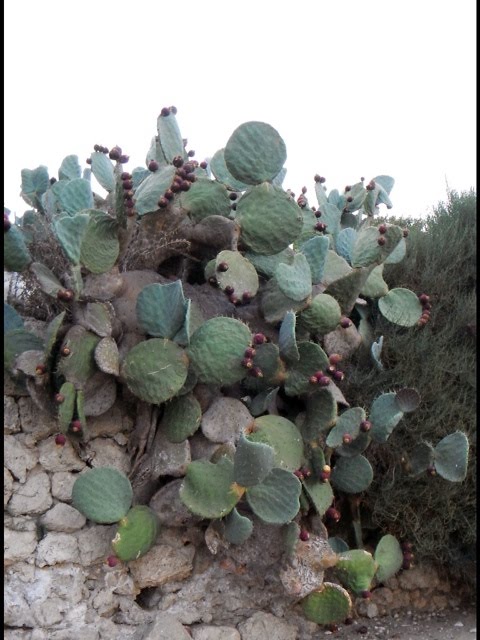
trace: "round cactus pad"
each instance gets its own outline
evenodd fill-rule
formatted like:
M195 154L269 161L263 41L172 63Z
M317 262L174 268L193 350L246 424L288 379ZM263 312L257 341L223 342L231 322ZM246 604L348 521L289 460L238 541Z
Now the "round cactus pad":
M389 321L395 324L405 327L410 327L416 325L422 314L422 306L417 296L412 291L402 288L395 288L390 290L387 294L379 299L378 304L379 309L383 316Z
M340 556L336 566L336 570L343 585L353 591L356 595L360 595L364 591L370 590L371 584L377 568L377 564L370 553L362 549L355 549L344 552Z
M198 401L192 393L173 398L165 407L161 424L167 438L170 442L177 443L182 442L195 433L200 425L202 414L200 405Z
M247 438L252 441L264 443L270 445L273 449L275 453L275 466L281 468L292 471L298 469L301 465L303 458L303 439L297 427L289 420L281 416L269 415L265 415L255 419L253 427L253 431Z
M299 499L302 487L300 482L297 477L290 472L279 468L274 468L266 478L260 483L248 489L246 493L247 501L255 514L263 521L272 524L285 524L293 520L299 511L300 505Z
M241 363L244 356L245 349L250 345L252 337L250 331L246 325L235 319L224 317L216 317L206 321L197 329L191 337L190 344L187 352L193 367L198 376L199 381L207 384L230 385L242 379L246 374L246 370Z
M210 167L213 174L218 181L230 189L237 191L244 191L249 188L249 185L240 181L235 179L228 170L225 162L224 153L224 149L219 149L210 160Z
M146 553L154 545L159 529L159 524L157 516L153 510L147 506L140 505L132 508L120 521L116 536L112 542L112 546L115 553L118 558L124 562L137 559Z
M434 463L437 473L451 482L460 482L465 479L467 472L469 445L468 440L464 433L458 431L444 437L436 446L434 450Z
M321 482L313 478L306 478L304 482L304 487L317 512L321 516L323 516L327 510L332 504L334 497L333 491L329 482Z
M340 321L341 315L341 309L336 299L331 295L324 293L320 293L314 297L310 306L299 314L299 321L310 333L318 333L323 335L335 329Z
M343 442L343 437L348 434L353 438L355 438L359 435L361 422L366 419L365 409L359 407L353 407L343 412L339 417L335 425L328 435L326 441L327 446L334 448L339 447Z
M234 507L242 495L235 490L233 471L233 462L228 458L224 456L216 464L205 460L197 460L188 465L187 472L180 490L180 499L191 512L204 518L220 518L226 516Z
M228 286L233 288L234 294L237 298L242 299L243 294L249 294L253 297L257 292L259 285L259 280L255 268L250 261L237 251L224 250L218 253L215 262L215 276L220 287L223 291ZM229 268L225 271L220 270L218 266L227 264Z
M207 179L199 179L192 184L187 192L183 192L180 199L181 206L194 222L199 222L206 217L212 215L228 216L231 208L231 202L228 191L224 185L218 182Z
M360 493L368 488L373 479L373 470L368 460L363 455L358 455L350 458L344 457L338 458L332 471L331 477L331 481L334 487L338 490L347 493Z
M403 561L403 553L400 545L398 541L393 535L387 534L380 539L375 550L374 559L378 566L375 577L377 583L381 583L387 580L401 569Z
M244 183L254 185L266 181L272 180L281 170L286 159L286 146L279 134L272 126L266 123L255 121L251 121L241 124L231 135L224 149L224 156L226 167L233 177Z
M189 362L184 350L174 343L166 339L156 338L141 342L132 348L127 355L122 366L122 374L131 392L146 402L154 404L159 404L175 396L185 383L187 376Z
M344 621L349 615L352 604L350 596L347 591L340 586L334 583L324 582L320 588L307 596L302 602L303 612L308 619L318 624L322 624L326 625Z
M294 241L301 231L303 222L301 210L294 200L282 189L265 182L253 188L242 197L238 204L236 219L241 227L241 239L253 253L269 255L276 254L287 248Z
M132 487L127 477L114 468L104 467L98 467L88 471L77 478L72 488L72 505L91 521L102 524L110 524L118 521L126 515L130 508L133 496Z

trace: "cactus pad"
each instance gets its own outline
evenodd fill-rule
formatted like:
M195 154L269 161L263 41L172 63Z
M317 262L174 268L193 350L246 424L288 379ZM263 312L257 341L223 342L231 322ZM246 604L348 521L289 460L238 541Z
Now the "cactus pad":
M154 511L148 506L139 505L131 508L128 512L120 521L116 535L112 543L112 547L117 557L121 560L126 562L137 559L147 553L154 544L159 531L159 523L158 518Z
M334 583L324 582L321 587L304 598L302 602L302 609L307 619L318 624L326 625L344 621L349 615L351 610L352 604L350 596L347 591L340 586Z
M465 479L467 472L469 445L468 439L464 433L457 431L443 438L436 446L434 450L434 463L435 469L439 475L451 482L460 482Z
M378 567L375 576L376 583L383 583L398 572L402 566L403 560L403 553L400 545L398 541L393 535L387 534L380 539L375 550L374 559Z
M250 487L258 484L264 480L273 468L275 460L275 453L273 447L261 442L257 442L246 439L245 436L241 435L234 456L234 481L241 486L246 487Z
M332 503L334 498L333 491L329 482L321 482L313 478L306 478L304 481L304 488L313 505L319 516L323 516Z
M386 442L395 427L403 417L404 413L399 408L396 397L396 393L392 392L388 392L380 395L373 402L370 410L369 419L372 423L372 427L370 434L373 439L378 442Z
M229 171L225 163L224 149L219 149L210 160L210 167L213 174L218 181L230 189L237 191L244 191L249 188L249 185L234 178Z
M312 286L312 281L310 267L307 259L301 252L294 256L293 264L289 265L284 263L279 264L275 272L275 277L279 287L283 294L289 298L298 302L304 300L311 294Z
M332 394L327 388L321 388L315 393L309 396L307 400L305 419L301 427L302 434L306 442L315 440L325 433L335 424L337 417L337 404Z
M340 555L335 569L337 574L344 586L352 590L356 595L360 595L364 591L369 591L377 568L377 566L371 554L363 549L355 549L344 552Z
M140 324L146 333L152 336L173 339L183 326L186 313L186 302L181 281L178 280L167 284L160 284L156 283L145 286L138 295L136 305L136 313Z
M76 213L75 215L69 216L64 215L54 220L53 224L56 235L66 255L73 264L78 264L80 260L81 245L87 229L90 218L88 213Z
M24 236L18 225L12 225L8 231L4 233L4 269L8 271L15 271L20 272L27 268L31 261L30 253L25 242Z
M37 280L41 290L49 296L56 298L58 291L64 288L62 284L52 272L50 269L43 264L38 262L32 262L29 267L31 272L32 272Z
M77 178L67 181L66 183L58 193L58 196L62 210L72 215L83 210L92 209L94 205L93 196L90 183L89 181L83 178Z
M254 421L252 433L248 436L248 440L255 442L260 442L269 445L273 448L275 455L274 463L276 467L285 469L291 471L298 469L301 465L303 458L303 442L302 437L297 427L289 420L280 416L266 415L258 418Z
M230 212L232 203L229 198L229 194L225 186L218 182L207 179L199 179L190 186L189 191L181 193L180 204L182 208L194 222L198 222L211 215L228 216Z
M223 250L217 254L215 262L215 276L220 287L223 291L227 287L232 287L235 295L238 299L242 300L242 296L247 295L253 296L257 293L259 285L259 281L257 273L252 263L237 251ZM218 267L224 263L228 265L228 269L224 272Z
M321 282L323 275L325 264L330 243L328 237L324 236L315 236L304 242L300 247L301 253L305 255L309 264L311 273L312 283L317 284Z
M127 477L114 468L104 467L98 467L81 474L74 483L72 491L72 505L90 520L102 524L110 524L118 521L126 515L130 508L133 497L132 487Z
M389 321L395 324L405 327L410 327L416 325L422 314L422 306L417 296L410 290L403 288L393 288L386 295L379 299L378 304L379 309L383 316Z
M270 473L263 481L263 482L248 489L246 493L246 498L248 503L255 514L262 520L270 524L285 524L291 521L298 513L300 506L299 498L301 491L301 484L297 477L290 472L283 469L275 468Z
M226 516L235 506L242 494L236 490L233 475L233 462L224 456L215 465L211 462L202 460L194 461L188 465L187 472L180 490L180 499L191 512L204 518L220 518Z
M227 516L224 521L225 527L224 533L226 540L232 544L241 544L249 538L253 530L253 523L248 517L241 515L235 507Z
M137 189L134 196L135 208L139 216L158 210L158 201L170 187L173 181L175 173L175 167L168 165L151 174L143 180Z
M120 371L119 356L118 347L116 342L112 337L108 336L100 340L95 348L94 355L95 362L97 366L102 372L116 376L118 376Z
M353 407L343 412L339 417L335 425L328 435L326 441L327 446L334 448L339 447L343 442L343 436L348 434L354 439L359 435L361 422L366 419L365 409L358 407Z
M334 297L326 293L320 293L314 297L310 306L299 314L299 323L307 330L311 333L323 335L332 331L337 327L341 317L341 309L339 304Z
M200 425L202 414L200 405L198 401L192 393L190 393L174 398L166 404L161 424L167 438L170 442L177 443L182 442L187 438L194 434Z
M290 396L301 395L312 390L312 385L310 382L310 378L316 371L323 370L328 366L328 358L324 351L318 344L311 342L299 342L298 347L300 358L298 362L293 362L287 372L287 377L285 383L285 393Z
M59 428L62 433L67 433L73 418L76 402L76 391L73 383L68 381L63 383L58 393L64 398L62 403L58 406L58 422Z
M287 362L293 362L298 361L300 357L296 340L295 332L296 322L296 317L294 311L287 311L280 326L278 339L280 355Z
M331 484L338 490L347 493L360 493L366 490L370 485L373 479L373 470L368 460L363 455L357 455L349 458L345 457L338 458L332 470L331 477Z

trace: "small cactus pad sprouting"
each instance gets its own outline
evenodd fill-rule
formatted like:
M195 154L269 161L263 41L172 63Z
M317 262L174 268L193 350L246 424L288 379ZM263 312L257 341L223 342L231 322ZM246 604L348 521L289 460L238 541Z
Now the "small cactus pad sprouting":
M318 624L327 625L342 622L349 616L351 610L352 604L349 593L342 587L334 583L324 582L320 588L307 596L302 602L302 609L307 619Z
M228 140L224 150L224 158L227 169L235 179L247 184L254 185L271 180L280 172L286 159L286 146L278 132L269 124L256 121L249 121L237 127Z
M133 493L130 482L126 476L114 468L104 467L98 467L81 474L74 483L72 491L72 505L90 520L100 524L110 524L118 521L126 515L132 503Z
M399 407L396 397L396 393L392 392L382 394L375 399L372 404L370 409L369 418L372 424L372 428L370 432L371 436L375 441L385 443L395 427L405 414Z
M155 338L141 342L131 349L123 361L121 371L131 392L146 402L157 404L164 402L175 396L185 383L187 376L189 362L184 350L174 343L166 339Z
M356 595L360 595L364 591L369 591L375 574L377 569L377 565L371 554L363 549L355 549L344 552L340 555L335 569L340 580L346 588L351 589Z
M148 506L139 505L131 508L125 516L121 518L116 535L112 543L112 547L117 557L121 560L126 562L137 559L149 551L154 544L159 531L159 523L158 518L154 511Z
M466 478L469 449L469 443L466 435L462 432L457 431L444 437L435 447L433 456L435 469L438 474L451 482L461 482Z
M248 436L248 440L259 443L263 443L271 446L275 453L275 466L281 468L291 471L298 469L301 465L303 458L303 442L302 437L298 429L293 422L281 416L269 415L265 415L255 419L252 433Z

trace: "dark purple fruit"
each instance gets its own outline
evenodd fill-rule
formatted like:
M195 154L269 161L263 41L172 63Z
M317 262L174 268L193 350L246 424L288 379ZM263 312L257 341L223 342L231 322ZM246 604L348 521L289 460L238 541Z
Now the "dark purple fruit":
M227 295L232 295L234 292L234 287L230 285L226 285L228 286L225 286L224 291Z
M43 364L38 364L35 369L35 374L39 376L45 374L46 372L46 366Z
M314 181L319 183L323 183L327 180L325 178L320 176L321 175L316 174L314 177Z
M238 196L237 197L237 193L233 192L232 191L229 195L230 200L236 200Z
M349 192L350 191L352 187L349 185L348 184L345 188L345 192Z
M242 295L242 300L245 304L249 303L253 299L253 295L251 292L247 291L244 291Z
M384 236L380 236L377 240L378 245L383 246L386 244L386 240Z
M208 163L206 161L202 161L199 166L203 169L206 170L208 166Z
M409 570L411 568L412 564L411 562L407 560L403 560L402 567L402 569L407 570Z
M367 432L371 430L372 426L371 422L367 420L363 420L360 424L360 430L363 432Z
M82 424L80 420L78 419L76 419L72 421L70 426L73 433L78 433L82 431Z
M217 267L217 271L221 272L225 272L228 270L229 266L227 262L220 262Z
M308 531L304 529L302 529L299 534L299 537L301 541L308 541L310 537L310 535Z
M409 230L407 229L403 229L402 234L404 238L408 237L409 233Z
M175 115L177 113L177 109L176 106L170 106L169 108L169 112Z
M161 111L160 115L164 117L166 117L170 115L170 109L167 107L165 107L161 109Z
M259 366L254 366L250 371L251 374L255 377L259 378L263 378L263 373Z
M114 567L118 564L118 559L116 556L112 555L110 555L107 559L106 561L109 567L113 568Z
M238 306L241 304L241 300L235 294L231 294L233 295L229 296L229 301L236 306Z
M61 404L64 402L65 398L64 394L58 393L54 395L54 402L57 404Z
M172 190L170 189L169 189L164 193L164 197L168 200L172 200L174 198L174 194Z
M193 157L195 155L195 151L194 150L190 150L189 152L188 150L187 156L189 157Z
M133 184L132 180L128 179L122 181L122 185L123 189L128 191L128 190L132 189L133 185Z
M63 446L66 444L66 440L67 440L64 434L57 434L55 437L55 444L59 446Z
M254 365L252 359L251 359L247 357L243 358L241 362L242 366L248 369L252 369Z
M216 278L212 276L208 280L209 284L213 286L218 287L218 282Z
M123 172L120 177L122 181L124 180L128 180L132 178L132 175L128 172Z
M346 198L347 202L351 203L352 201L353 203L354 198L351 196L350 196Z
M331 365L336 365L341 362L342 358L342 356L341 355L337 353L333 353L328 358Z
M370 599L372 594L371 593L369 590L363 590L360 595L361 595L362 598L366 599Z
M327 227L327 226L325 223L319 222L315 225L314 229L321 232L325 232Z
M72 290L68 289L60 289L57 293L57 299L58 299L65 302L70 302L74 299L74 294Z
M174 166L177 168L179 168L183 166L184 162L183 158L180 156L175 156L172 161L173 166Z
M300 481L304 480L304 475L301 469L298 469L293 472L293 473Z
M379 224L378 230L380 234L385 234L387 230L387 225L385 224L381 224L380 226Z
M90 157L86 159L86 163L89 165L93 164L92 163L92 159Z
M256 333L253 337L253 342L258 345L263 344L268 341L265 335L261 333Z
M318 384L323 387L325 387L329 385L331 381L329 377L327 376L321 376L318 380Z
M116 161L119 160L122 154L122 150L119 146L115 146L110 150L109 154L109 158Z
M375 189L375 182L372 180L367 184L366 189L366 190L370 191Z
M153 172L157 171L159 167L159 163L155 160L154 161L153 159L149 161L148 166L149 171Z
M333 372L332 376L334 379L335 380L340 382L344 380L345 378L345 373L339 370L337 370Z
M334 507L330 507L330 508L326 510L325 515L326 519L332 521L337 522L340 520L341 516L340 512L336 509Z
M426 294L422 293L424 294L419 295L419 300L422 304L422 305L429 302L430 301L430 297Z
M165 208L168 206L168 202L167 198L163 197L161 197L158 202L159 209L160 208Z
M256 350L252 347L247 347L244 353L245 357L252 358L256 355Z
M127 155L121 155L118 161L119 163L124 164L129 162L129 156Z
M345 444L347 445L351 443L353 439L351 435L347 433L343 435L342 440L343 444Z
M323 482L327 482L330 478L331 475L330 472L326 472L322 471L321 473L320 471L320 480Z
M347 317L342 317L340 321L340 326L343 328L349 328L352 324L351 320Z

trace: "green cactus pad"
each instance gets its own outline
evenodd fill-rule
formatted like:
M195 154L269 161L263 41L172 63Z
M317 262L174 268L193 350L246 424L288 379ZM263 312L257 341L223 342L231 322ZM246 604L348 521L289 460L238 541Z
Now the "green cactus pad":
M64 287L50 269L41 263L37 262L32 262L29 267L30 270L34 275L38 282L40 289L49 296L56 298L59 290L64 289Z
M268 323L275 324L281 322L288 311L296 312L305 308L308 298L301 302L297 302L288 297L283 294L278 285L275 278L271 278L266 284L262 292L261 301L261 308L263 316Z
M343 412L339 417L335 425L328 435L326 441L327 446L334 448L341 446L343 443L343 436L349 434L354 439L360 434L360 423L366 419L365 409L358 407L353 407Z
M351 186L348 192L348 198L354 198L350 202L346 199L343 210L345 210L350 213L358 210L362 208L364 202L368 192L365 188L363 182L359 182Z
M173 181L175 174L175 167L169 165L152 173L141 182L135 193L134 197L135 209L139 216L158 210L158 201L170 187Z
M56 235L65 253L70 261L74 264L79 264L80 260L81 245L87 229L90 218L88 214L84 213L77 213L71 216L64 215L54 220L53 224Z
M362 549L355 549L344 552L340 555L335 568L337 574L344 586L350 589L357 595L361 595L363 591L369 591L377 568L375 561L370 553Z
M133 491L129 480L124 474L113 468L105 467L98 467L89 470L78 477L73 485L72 494L72 505L91 521L101 524L110 524L121 520L129 511L133 497Z
M382 394L373 401L370 411L369 418L372 424L372 428L370 434L374 441L385 443L395 427L403 417L404 413L399 408L396 398L396 393L391 392Z
M343 622L350 614L352 604L350 596L347 591L340 586L334 583L324 582L318 590L312 592L302 600L302 608L306 618L315 623L325 625Z
M76 402L76 393L75 386L70 382L65 382L60 388L59 392L64 398L63 402L58 405L58 422L59 428L62 433L67 433L73 418Z
M109 271L114 265L117 259L119 252L118 227L116 220L101 211L90 210L90 219L82 242L80 260L81 264L91 272L97 274Z
M295 313L292 311L287 311L280 327L278 339L279 349L281 357L288 363L298 361L300 357L295 335L296 317Z
M395 324L405 327L410 327L416 325L421 316L423 311L422 306L417 296L410 290L403 288L393 288L386 295L379 299L378 304L379 310L386 319Z
M167 161L171 163L176 156L185 157L185 151L182 137L175 114L171 112L166 116L159 115L157 119L157 128L159 141L164 155Z
M253 432L246 438L251 441L263 443L269 445L273 448L275 455L274 461L276 467L292 471L298 469L301 465L303 458L303 442L302 437L297 427L289 420L280 416L270 415L266 415L255 419L253 426Z
M23 233L17 225L12 225L8 231L4 233L4 270L20 272L28 267L32 260L30 253L27 247Z
M100 339L100 337L87 330L83 327L79 325L73 325L67 333L62 344L62 348L69 348L70 354L66 356L61 356L58 365L58 372L75 385L77 389L83 387L89 378L97 370L94 357L95 349Z
M433 466L434 456L434 448L430 443L422 442L417 445L414 448L410 453L408 457L408 472L413 476L417 476L426 471L429 467Z
M233 474L233 462L223 455L216 464L203 460L194 461L188 465L187 472L180 490L180 498L187 508L193 513L202 517L211 519L224 517L233 509L241 496L234 483Z
M350 227L342 229L336 237L335 246L337 253L342 257L351 265L351 258L352 250L356 240L357 236L356 230Z
M240 380L245 376L246 370L241 364L245 350L250 344L252 337L250 331L246 325L235 319L223 317L216 317L205 321L192 335L187 352L193 367L198 376L199 381L209 384L230 385Z
M306 410L305 419L301 427L302 434L305 441L308 442L315 440L325 433L335 424L337 417L337 404L332 394L327 388L320 388L317 392L309 396L306 403Z
M98 182L106 191L111 192L115 189L115 185L114 168L112 163L108 156L100 152L93 152L91 155L91 169L93 174Z
M350 273L352 269L346 260L340 256L333 250L329 249L326 256L325 261L322 279L322 284L327 286Z
M17 329L23 329L24 325L24 321L14 308L10 305L4 302L4 334Z
M312 290L312 279L309 264L305 256L301 253L294 255L293 264L289 265L284 263L279 264L275 272L275 277L278 285L283 294L289 298L297 302L302 301L310 295Z
M421 399L419 393L415 389L411 388L404 388L396 392L396 396L395 400L399 410L405 413L411 412L417 409L420 404Z
M361 267L368 266L372 264L379 264L384 261L389 254L393 251L400 241L403 233L399 226L393 225L387 225L387 230L384 235L385 243L382 247L377 243L380 235L377 227L368 227L364 228L359 232L351 254L351 263L353 267Z
M398 541L393 535L387 534L380 539L375 550L374 559L378 567L375 575L375 579L378 584L385 582L399 571L403 563L403 553L400 545Z
M199 179L192 184L187 192L182 192L180 199L180 204L182 208L196 224L210 215L228 216L230 212L232 202L229 198L229 193L224 185L219 182L213 181L209 179Z
M179 397L174 398L166 404L161 424L162 429L170 442L177 443L182 442L195 433L200 425L202 414L201 408L198 401L192 393L188 393Z
M82 173L81 169L77 155L67 155L63 160L59 169L58 174L60 180L71 180L76 178L80 178Z
M323 275L330 242L327 236L314 236L302 244L299 249L302 254L304 254L309 264L311 273L312 283L317 284L321 282Z
M328 539L329 544L333 551L334 551L338 554L344 553L344 552L349 550L349 547L347 543L341 538L336 536L333 536Z
M112 547L117 557L122 561L126 562L137 559L147 553L154 544L159 531L159 522L156 513L148 506L139 505L131 508L125 516L120 520L117 532L112 543Z
M187 376L189 362L184 350L174 343L166 339L154 338L139 343L130 350L122 363L121 372L126 381L128 387L132 393L146 402L154 404L161 404L176 395L185 383Z
M283 526L283 543L286 555L289 560L293 560L295 556L296 550L299 540L300 531L300 527L297 522L293 521Z
M83 178L77 178L67 182L59 192L58 197L62 210L71 215L73 215L80 211L93 208L94 204L91 186L89 181Z
M66 315L66 311L63 311L58 315L53 318L47 326L45 338L44 357L46 363L50 364L49 362L52 356L54 347L57 341L58 337L58 333L62 325Z
M249 185L234 178L228 170L226 164L225 164L224 149L219 149L210 160L210 167L213 174L218 181L230 189L237 191L244 191L248 189Z
M236 211L236 219L241 227L241 239L249 249L255 253L269 255L276 254L285 249L296 239L302 228L302 218L301 209L289 195L280 188L265 182L249 190L239 201Z
M100 371L111 375L118 376L120 372L120 361L118 347L115 339L110 336L108 336L101 339L95 348L94 355L95 362Z
M332 470L331 477L331 483L337 490L349 493L359 493L366 490L370 485L373 479L373 470L368 460L363 455L359 455L349 458L344 457L338 458Z
M150 145L144 162L148 165L151 159L158 162L161 169L168 164L159 141L158 135L152 137ZM135 190L142 181L142 175L140 169L143 173L143 179L148 176L151 172L141 167L138 167L132 171L132 180Z
M247 403L247 405L252 416L257 417L267 412L271 404L275 404L279 388L280 387L276 387L273 389L267 389L259 393L252 399Z
M280 172L286 159L286 148L283 140L275 129L271 125L261 122L252 121L241 124L231 135L224 149L224 158L227 169L236 179L247 184L254 185L271 180Z
M370 273L367 279L361 289L360 294L363 296L373 298L379 298L387 294L389 289L387 283L384 281L383 276L384 263L376 266Z
M302 217L302 228L293 244L293 248L298 251L300 247L314 237L323 237L323 235L318 232L315 227L318 221L313 210L308 205L301 207Z
M440 476L451 482L461 482L466 479L468 461L469 447L469 443L466 435L462 432L457 431L443 438L435 447L433 456L435 469Z
M191 299L187 299L185 307L186 308L184 321L180 329L172 340L181 346L188 346L190 342L190 337L196 329L200 327L203 322L203 317L199 308L194 304L192 305Z
M301 395L312 391L312 385L309 378L316 372L320 370L325 370L329 363L328 358L324 351L318 344L310 342L299 342L298 347L300 357L299 361L292 364L287 371L287 377L285 383L285 393L289 396Z
M304 481L304 488L314 507L318 514L318 515L323 516L327 510L332 504L334 497L333 491L329 482L321 482L313 478L306 478Z
M29 205L34 207L37 209L41 208L41 203L40 199L42 194L46 192L49 186L49 176L47 167L43 166L40 166L33 170L27 169L21 169L21 196Z
M336 328L340 321L342 313L340 306L336 299L331 295L324 293L320 293L315 296L312 301L310 306L299 314L299 323L304 328L311 333L324 335L332 331Z
M225 539L232 544L241 544L249 538L253 530L253 524L249 517L241 515L235 507L226 517L224 521L225 526L224 533Z
M244 255L254 266L257 272L267 278L272 278L279 264L293 264L295 254L291 248L287 247L278 253L270 255L261 255L249 252L245 252Z
M324 294L328 294L336 299L344 315L349 315L354 306L362 288L367 280L370 272L373 266L366 268L355 268L348 274L336 280L325 289Z
M264 480L274 467L275 457L275 452L273 448L267 444L250 440L241 435L235 452L234 461L234 481L238 484L244 487L251 487L258 484Z
M237 251L224 250L218 253L215 262L215 276L221 289L224 290L228 286L233 287L235 296L241 300L244 294L249 294L253 296L257 293L259 285L259 281L257 273L252 263ZM225 271L220 271L218 266L225 262L229 268Z
M275 468L270 473L263 481L263 482L248 489L246 493L246 498L248 503L255 514L262 520L270 524L285 524L291 521L298 513L300 505L299 499L302 486L298 478L291 473L283 469Z
M405 258L406 254L406 240L402 237L397 245L387 257L385 258L384 263L387 264L397 264L401 262Z
M18 356L26 351L32 351L43 350L44 343L41 339L32 333L20 328L18 329L14 329L4 334L4 367L8 370L12 370L15 364L15 360Z
M186 312L186 304L181 281L176 281L165 284L156 283L145 286L138 295L136 305L136 313L140 325L146 333L152 336L173 339L183 326Z
M385 175L379 175L374 178L373 181L379 191L377 198L377 205L382 203L386 205L388 209L392 208L392 204L389 195L394 185L395 181L391 176Z
M322 214L319 221L326 225L326 229L325 233L332 235L335 239L341 228L340 224L341 222L342 211L335 205L331 203L324 204L326 205L319 206L319 210L320 210Z

